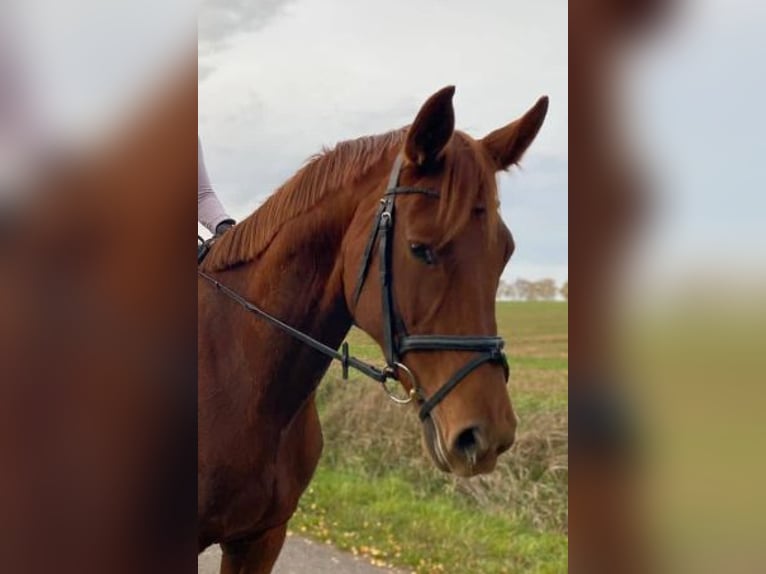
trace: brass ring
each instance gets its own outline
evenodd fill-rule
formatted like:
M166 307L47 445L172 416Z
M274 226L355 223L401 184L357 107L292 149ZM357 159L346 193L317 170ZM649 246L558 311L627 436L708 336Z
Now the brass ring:
M384 389L389 399L398 404L403 405L411 403L417 395L418 384L414 373L402 363L395 362L393 365L399 372L404 372L410 380L411 387L407 397L403 398L396 396L392 390L387 386L386 382L382 383ZM399 382L401 382L399 378L394 378Z

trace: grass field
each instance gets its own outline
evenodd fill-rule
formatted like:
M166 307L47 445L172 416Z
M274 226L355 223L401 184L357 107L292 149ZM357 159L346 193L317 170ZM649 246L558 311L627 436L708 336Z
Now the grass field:
M293 531L369 557L375 562L395 565L419 573L557 573L567 571L567 378L568 374L567 303L550 302L499 302L497 310L500 333L506 340L512 373L509 389L519 421L517 441L512 450L501 458L495 473L466 480L440 473L421 451L418 418L413 410L395 406L370 382L357 376L344 383L336 366L331 368L317 394L325 441L324 453L316 475L289 527ZM381 361L378 347L359 330L348 337L353 353L374 361Z

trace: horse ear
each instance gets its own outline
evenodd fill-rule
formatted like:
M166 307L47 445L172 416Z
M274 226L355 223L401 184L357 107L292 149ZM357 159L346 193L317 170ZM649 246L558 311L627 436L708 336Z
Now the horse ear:
M488 134L481 142L494 160L498 170L507 168L511 165L519 162L524 153L538 134L547 113L549 102L547 95L539 99L535 105L520 118L503 127Z
M447 86L431 96L422 106L408 132L405 147L405 154L408 160L419 166L438 158L450 139L454 130L454 110L452 100L455 90L455 86Z

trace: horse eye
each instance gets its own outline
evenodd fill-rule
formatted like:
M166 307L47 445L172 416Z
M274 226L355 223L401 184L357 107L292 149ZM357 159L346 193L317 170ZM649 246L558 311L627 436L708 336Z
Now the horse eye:
M413 255L428 265L432 265L436 263L435 257L431 248L427 245L419 243L410 243L410 249Z

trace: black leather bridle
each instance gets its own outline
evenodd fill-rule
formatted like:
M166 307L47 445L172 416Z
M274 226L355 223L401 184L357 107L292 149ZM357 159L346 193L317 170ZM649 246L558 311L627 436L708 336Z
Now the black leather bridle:
M400 153L395 161L389 180L387 189L375 215L376 221L365 248L354 294L354 306L356 306L361 295L370 265L374 244L378 242L382 304L383 342L384 355L389 369L395 372L404 371L410 380L410 393L421 403L419 417L423 421L437 405L473 371L485 363L499 363L504 369L507 382L509 371L507 360L503 350L504 343L501 337L493 336L431 335L409 335L401 318L397 313L393 293L393 280L392 251L396 201L397 196L408 194L420 194L439 199L439 192L430 189L400 186L399 181L404 158ZM474 352L478 355L468 362L431 396L426 398L414 375L401 361L406 353L418 351L453 351Z
M298 340L342 364L343 379L347 379L349 366L384 385L391 378L404 384L401 377L403 372L409 382L408 397L404 400L385 389L393 401L406 404L415 398L420 404L419 417L424 421L434 408L472 372L485 363L497 363L503 367L507 382L509 374L509 367L503 348L503 339L497 336L431 335L409 335L396 310L393 294L392 273L392 252L396 197L407 194L420 194L439 199L439 193L432 189L399 186L400 173L403 163L403 156L399 155L394 164L386 191L376 212L374 225L365 248L353 298L356 307L366 282L374 247L378 244L382 301L383 344L386 367L381 369L348 355L348 344L344 342L339 352L276 318L250 302L205 272L198 270L199 275L214 285L218 290L251 312L258 315ZM426 397L415 376L401 361L405 354L420 351L449 351L472 352L478 354L462 367L430 397Z

